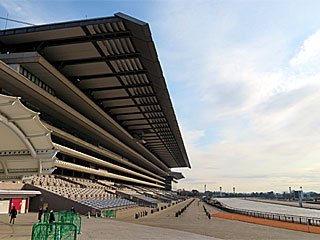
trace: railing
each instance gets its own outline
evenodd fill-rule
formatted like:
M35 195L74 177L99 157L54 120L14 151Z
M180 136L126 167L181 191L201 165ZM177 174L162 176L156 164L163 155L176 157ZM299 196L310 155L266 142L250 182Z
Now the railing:
M74 224L76 227L77 233L80 234L81 232L81 227L82 221L81 216L77 216L79 215L75 216L62 216L61 219L61 223L67 223Z
M70 211L61 211L59 212L54 212L55 220L57 222L61 222L61 218L63 217L72 216L74 215L74 213ZM50 212L45 212L44 215L44 222L50 223L49 222Z
M73 212L69 211L61 211L59 212L54 212L55 220L56 223L68 223L75 224L77 232L78 233L80 234L81 232L81 216L76 215L76 217ZM44 213L44 223L49 223L50 213L51 212L48 212Z
M282 221L286 222L302 224L317 226L320 226L320 218L312 217L301 216L284 214L261 211L244 209L241 209L232 207L220 202L216 201L218 203L207 203L222 210L233 213L260 218L272 220Z
M102 210L102 214L106 217L111 218L116 218L116 210Z
M31 240L76 240L77 238L77 228L75 224L69 223L35 223L33 227Z

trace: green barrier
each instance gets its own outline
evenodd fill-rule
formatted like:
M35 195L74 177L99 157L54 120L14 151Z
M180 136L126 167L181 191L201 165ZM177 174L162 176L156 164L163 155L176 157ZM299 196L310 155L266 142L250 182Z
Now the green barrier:
M33 225L32 236L31 240L76 240L77 238L77 228L75 224L71 223L37 223Z
M116 210L104 210L103 209L102 214L106 217L112 218L112 217L116 218Z
M55 220L55 222L61 222L61 218L64 217L72 216L74 215L73 212L69 211L61 211L59 212L54 212ZM45 212L44 215L44 220L43 222L49 223L50 212Z
M61 219L61 223L69 223L74 224L77 228L77 233L81 234L81 216L62 216Z

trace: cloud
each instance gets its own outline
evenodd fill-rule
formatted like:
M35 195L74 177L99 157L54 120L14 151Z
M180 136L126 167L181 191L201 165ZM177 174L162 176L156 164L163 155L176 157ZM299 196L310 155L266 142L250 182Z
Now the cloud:
M8 1L0 1L0 6L1 6L6 10L8 14L8 18L11 18L27 22L33 24L38 24L45 23L45 20L48 18L44 7L42 7L42 4L38 4L33 1L23 0L12 0Z
M266 191L270 190L281 191L286 186L305 186L311 190L320 190L315 183L320 181L318 170L310 171L317 162L320 151L320 131L317 126L320 121L319 105L320 101L320 40L320 27L296 44L288 44L298 37L291 32L285 34L276 26L270 26L267 32L251 30L250 36L243 28L241 20L237 22L239 14L236 10L224 9L227 17L218 14L222 19L218 20L207 13L213 8L205 8L193 6L194 10L185 17L181 15L169 17L170 21L177 23L167 28L168 38L178 32L177 41L185 41L174 51L170 52L168 58L176 56L186 61L192 71L182 71L192 76L183 75L183 85L187 96L193 94L192 100L199 99L189 103L188 108L183 108L182 121L189 127L185 136L194 131L201 129L201 134L196 134L194 139L185 138L187 149L193 168L189 170L182 170L187 178L179 183L181 187L191 187L202 189L204 183L212 183L212 189L216 189L220 186L231 191L234 185L240 191ZM219 126L212 135L212 126ZM197 19L198 9L204 10ZM230 39L232 34L241 42ZM183 32L176 30L183 27ZM239 31L242 35L233 34ZM175 63L170 68L176 68ZM178 9L171 9L172 13ZM219 6L215 11L219 12ZM268 21L267 15L264 21ZM204 23L210 21L210 25Z
M4 0L0 0L0 10L4 10L6 14L1 15L4 17L7 13L9 19L12 19L22 21L36 25L44 24L48 23L61 21L66 20L64 21L75 19L77 14L74 9L75 3L69 2L64 0L50 1L26 0L9 0L11 1ZM7 28L24 27L28 25L7 21Z
M320 30L319 30L306 39L301 47L295 57L294 57L290 60L290 64L295 67L296 66L309 64L313 65L316 61L318 64L320 57L320 47L319 43L320 39Z

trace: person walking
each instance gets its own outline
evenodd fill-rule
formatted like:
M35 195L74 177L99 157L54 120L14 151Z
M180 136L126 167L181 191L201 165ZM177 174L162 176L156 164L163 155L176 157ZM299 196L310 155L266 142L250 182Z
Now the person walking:
M74 216L75 214L75 209L73 205L71 208L71 211Z
M39 223L43 221L42 220L43 211L42 207L40 207L38 213L38 217Z
M50 232L54 231L53 230L53 224L51 224L55 222L55 218L53 209L50 210L49 220Z
M10 212L11 220L10 218L10 223L14 224L17 214L17 211L14 205L12 209Z
M55 220L54 212L53 209L50 210L49 223L53 223Z

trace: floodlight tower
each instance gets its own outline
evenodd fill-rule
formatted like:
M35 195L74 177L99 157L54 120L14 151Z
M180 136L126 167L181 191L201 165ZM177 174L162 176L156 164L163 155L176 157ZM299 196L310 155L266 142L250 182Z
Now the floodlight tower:
M291 199L292 195L292 191L290 186L289 188L289 199Z
M220 191L220 197L222 197L222 187L219 187Z
M303 193L302 186L300 186L300 190L299 199L299 206L302 207L303 207L302 203L303 199Z

